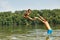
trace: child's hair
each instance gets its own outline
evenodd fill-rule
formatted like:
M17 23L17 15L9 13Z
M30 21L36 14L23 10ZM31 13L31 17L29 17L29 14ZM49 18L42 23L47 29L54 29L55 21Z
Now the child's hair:
M27 10L28 12L32 10L30 9Z

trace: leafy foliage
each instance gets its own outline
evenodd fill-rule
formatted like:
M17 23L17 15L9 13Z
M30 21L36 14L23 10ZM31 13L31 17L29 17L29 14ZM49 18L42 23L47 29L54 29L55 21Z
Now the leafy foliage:
M13 14L11 11L7 12L0 12L0 25L29 25L42 24L43 26L43 23L37 20L36 21L32 21L28 19L26 19L23 17L25 10L21 10L23 11L15 11ZM32 10L32 13L30 15L32 18L36 16L38 17L37 14L39 14L48 20L49 23L55 25L60 24L60 9L56 9L50 10L45 9L43 10Z

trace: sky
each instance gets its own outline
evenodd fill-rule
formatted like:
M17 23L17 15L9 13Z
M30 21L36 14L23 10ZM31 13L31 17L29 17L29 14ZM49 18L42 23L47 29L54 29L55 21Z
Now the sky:
M25 10L30 9L34 10L38 9L36 10L47 9L60 9L60 0L0 0L0 12L5 11L12 11L21 10Z

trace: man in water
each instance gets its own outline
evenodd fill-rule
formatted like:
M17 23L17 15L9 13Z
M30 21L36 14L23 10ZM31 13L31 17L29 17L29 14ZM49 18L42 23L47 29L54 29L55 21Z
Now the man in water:
M47 29L48 29L47 34L48 32L48 35L52 34L52 30L48 22L48 21L38 14L39 17L34 17L39 20L45 24Z

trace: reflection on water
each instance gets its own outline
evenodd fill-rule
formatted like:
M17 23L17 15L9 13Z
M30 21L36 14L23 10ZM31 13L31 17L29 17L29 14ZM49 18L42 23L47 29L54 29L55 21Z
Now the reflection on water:
M48 30L38 29L40 28L34 28L30 26L31 27L24 27L23 25L23 28L19 26L17 27L19 28L15 27L14 30L12 26L10 30L9 28L11 27L6 28L8 27L3 28L3 31L0 27L0 40L60 40L60 30L53 30L53 33L52 34L48 36L46 31ZM7 31L7 29L8 29L8 30Z
M46 40L50 40L49 35L47 38L46 36Z

